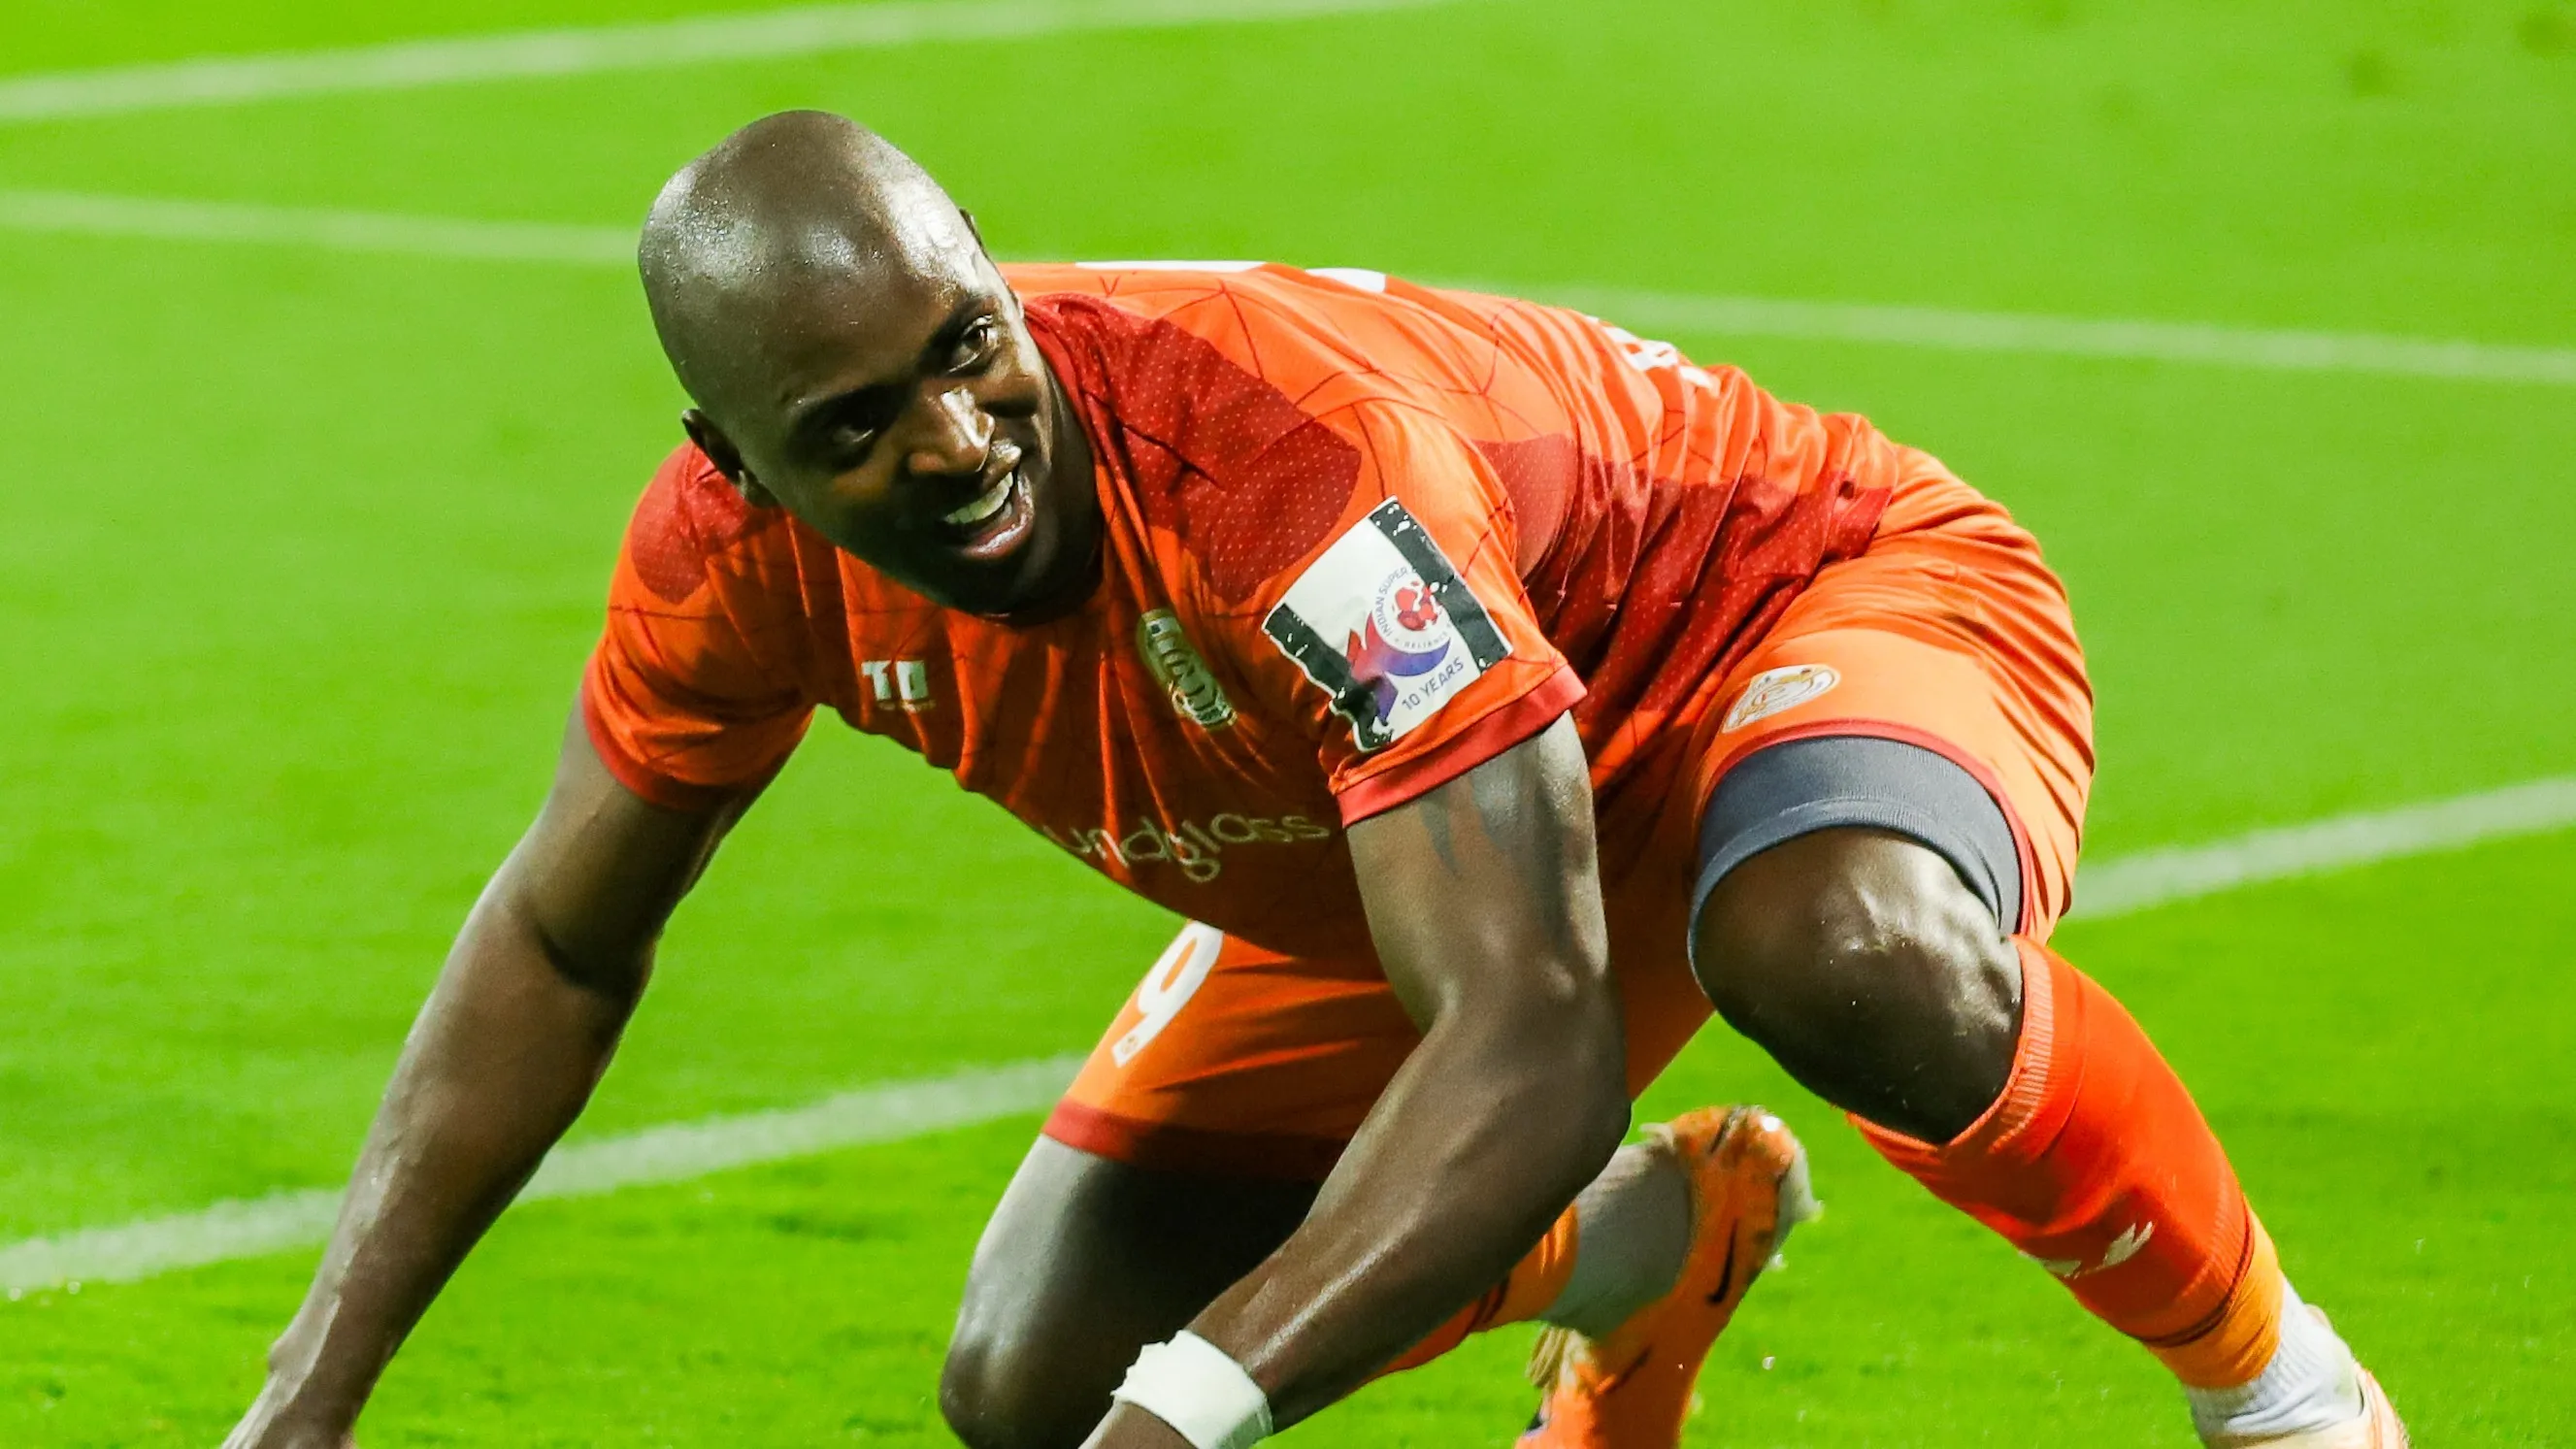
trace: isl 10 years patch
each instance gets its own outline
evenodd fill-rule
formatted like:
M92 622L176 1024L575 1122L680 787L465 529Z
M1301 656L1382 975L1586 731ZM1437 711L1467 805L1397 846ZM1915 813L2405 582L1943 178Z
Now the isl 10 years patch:
M1389 499L1348 530L1309 565L1264 620L1264 633L1329 697L1362 751L1375 750L1400 739L1509 654L1509 645L1483 605L1427 532L1398 500Z

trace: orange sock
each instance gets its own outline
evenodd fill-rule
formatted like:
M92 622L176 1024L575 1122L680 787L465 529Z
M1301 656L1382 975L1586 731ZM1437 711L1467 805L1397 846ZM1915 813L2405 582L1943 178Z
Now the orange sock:
M1419 1367L1448 1352L1471 1335L1504 1325L1534 1320L1556 1302L1573 1270L1576 1245L1576 1211L1569 1205L1535 1247L1515 1266L1502 1282L1461 1311L1385 1369L1380 1376Z
M2284 1282L2271 1243L2254 1217L2223 1150L2179 1079L2131 1017L2109 994L2043 945L2017 936L2024 974L2024 1025L2010 1076L1998 1103L1955 1140L1939 1148L1863 1122L1857 1125L1882 1154L1942 1199L1980 1220L2059 1277L2090 1312L2149 1347L2187 1385L2204 1388L2240 1386L2261 1374L2278 1342Z

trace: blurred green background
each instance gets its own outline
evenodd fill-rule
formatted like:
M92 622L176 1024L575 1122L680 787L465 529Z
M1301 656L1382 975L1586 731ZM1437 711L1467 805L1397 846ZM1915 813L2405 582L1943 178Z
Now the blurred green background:
M1006 257L1251 256L1557 291L1601 287L2576 346L2576 6L2560 3L1469 2L1379 14L906 47L0 125L0 197L39 191L627 228L670 170L746 119L788 105L840 109L884 130L950 185ZM0 621L18 659L0 768L0 1241L338 1181L453 925L536 804L632 498L675 436L679 403L625 270L47 232L0 223L0 387L15 461L0 497ZM2097 857L2576 770L2576 392L2561 386L1985 353L1689 332L1672 339L1802 401L1861 410L2013 506L2071 582L2102 698L2102 770L2089 849ZM2195 1083L2308 1295L2330 1306L2431 1445L2576 1443L2570 984L2576 841L2564 834L2268 887L2064 931L2060 943L2125 996ZM364 1428L373 1445L944 1442L929 1395L973 1234L1034 1127L1022 1120L511 1216L420 1331ZM582 1134L807 1100L857 1083L1086 1047L1172 926L905 755L820 728L674 928L660 981ZM2170 1385L2001 1246L1928 1201L1746 1048L1712 1033L1649 1106L1760 1094L1803 1128L1832 1210L1719 1346L1693 1442L1711 1445L2177 1444L2190 1438ZM302 1252L0 1304L0 1443L116 1446L217 1443L311 1268ZM707 13L705 0L425 0L408 7L16 0L0 12L0 87L40 72ZM1509 1334L1300 1429L1311 1444L1505 1444L1529 1410Z

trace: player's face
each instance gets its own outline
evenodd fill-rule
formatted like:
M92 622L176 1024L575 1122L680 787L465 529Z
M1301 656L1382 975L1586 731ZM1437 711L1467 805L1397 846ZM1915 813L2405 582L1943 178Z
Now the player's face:
M894 267L844 298L810 298L812 312L770 333L770 394L741 445L752 482L831 542L941 605L998 617L1056 603L1089 576L1098 512L1087 444L1028 330L1017 299L978 245L949 250L943 265Z

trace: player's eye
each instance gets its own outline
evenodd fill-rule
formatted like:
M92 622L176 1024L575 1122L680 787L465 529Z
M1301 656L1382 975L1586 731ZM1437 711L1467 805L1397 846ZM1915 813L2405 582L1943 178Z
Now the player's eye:
M856 424L845 423L832 427L827 444L835 457L846 463L855 462L863 458L877 437L876 428Z
M972 371L987 362L998 347L1000 332L998 321L984 316L968 324L959 334L951 361L951 370L957 372Z

